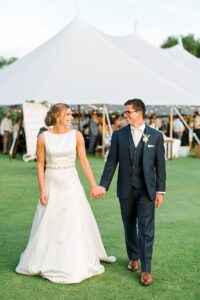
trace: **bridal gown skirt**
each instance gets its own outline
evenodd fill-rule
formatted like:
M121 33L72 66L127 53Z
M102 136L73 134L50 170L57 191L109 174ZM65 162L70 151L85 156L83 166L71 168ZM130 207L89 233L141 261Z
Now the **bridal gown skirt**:
M47 167L45 174L45 184L48 201L47 206L43 206L39 203L37 207L35 216L33 222L30 236L27 247L21 256L20 261L16 269L17 273L29 275L39 275L53 282L62 283L77 283L96 275L102 274L105 270L103 265L101 265L100 260L108 262L115 262L115 257L108 257L104 248L96 222L82 186L79 180L75 167L63 169L52 169Z

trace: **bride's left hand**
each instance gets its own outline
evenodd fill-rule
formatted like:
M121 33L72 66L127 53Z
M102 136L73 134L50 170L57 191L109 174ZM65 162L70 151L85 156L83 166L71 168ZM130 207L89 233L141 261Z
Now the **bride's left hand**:
M40 193L40 201L41 205L46 206L48 201L47 202L47 197L45 193Z

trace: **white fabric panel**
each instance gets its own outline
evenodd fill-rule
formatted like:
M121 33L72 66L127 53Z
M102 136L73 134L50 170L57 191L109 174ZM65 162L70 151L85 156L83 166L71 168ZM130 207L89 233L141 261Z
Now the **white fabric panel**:
M177 45L170 48L163 49L163 52L167 53L168 55L185 66L192 71L200 76L200 59L194 56L190 53L184 49L179 45Z
M197 98L195 94L191 93L158 75L120 50L112 44L93 28L84 22L78 19L74 19L71 23L54 37L33 52L9 66L0 72L0 104L12 104L21 103L27 99L44 100L51 102L66 102L70 104L92 104L97 103L123 104L125 100L137 97L142 98L147 105L156 105L185 104L186 101L192 104L196 103Z
M30 155L34 155L36 154L36 150L37 136L39 132L39 129L45 125L44 122L48 109L49 108L45 105L37 103L25 103L24 102L23 107L24 127L26 139L27 154Z
M200 103L200 71L199 75L191 70L189 67L185 66L177 59L177 60L170 56L161 49L154 46L136 34L132 34L127 36L121 37L116 37L103 34L103 36L122 51L127 54L133 59L153 72L160 75L167 80L172 82L181 88L186 90L195 95L198 103ZM189 99L184 99L181 104L190 104ZM197 65L200 67L200 62L198 61Z

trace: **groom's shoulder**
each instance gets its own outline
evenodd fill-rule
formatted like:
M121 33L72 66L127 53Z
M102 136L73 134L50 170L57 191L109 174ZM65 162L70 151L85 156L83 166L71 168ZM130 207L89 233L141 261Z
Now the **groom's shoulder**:
M115 131L113 132L118 135L124 134L129 128L129 125L127 125L123 127L119 129L118 129Z
M163 132L159 130L149 127L151 126L146 125L147 128L148 126L148 131L150 135L152 135L156 137L163 137Z

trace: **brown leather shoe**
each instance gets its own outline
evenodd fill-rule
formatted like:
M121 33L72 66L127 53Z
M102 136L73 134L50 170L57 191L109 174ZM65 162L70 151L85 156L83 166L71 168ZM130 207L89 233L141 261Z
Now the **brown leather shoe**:
M142 272L141 275L140 281L142 285L149 286L153 283L153 279L151 273L149 272Z
M128 266L128 270L134 272L138 271L139 267L139 263L138 260L132 260L134 261L129 261Z

